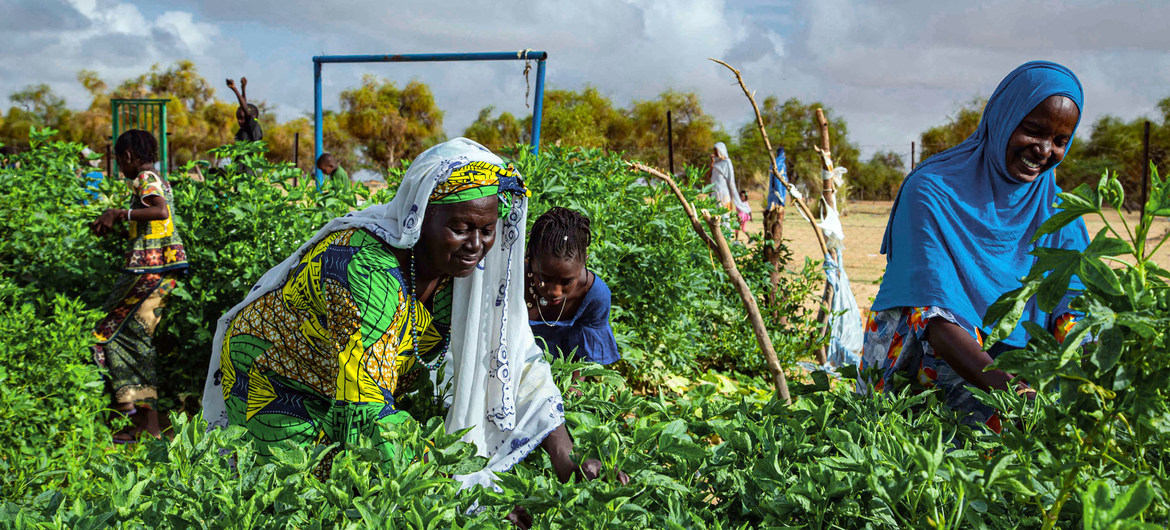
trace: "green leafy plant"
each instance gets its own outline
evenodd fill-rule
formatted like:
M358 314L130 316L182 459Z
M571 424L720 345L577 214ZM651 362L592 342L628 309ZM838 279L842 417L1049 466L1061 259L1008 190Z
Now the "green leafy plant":
M1032 253L1038 258L1020 288L1005 295L990 308L985 322L996 324L989 343L1005 336L1017 325L1024 306L1034 295L1041 310L1052 311L1066 294L1074 274L1085 286L1070 303L1070 308L1083 314L1062 343L1041 327L1025 322L1032 339L1026 348L1001 355L992 366L1022 375L1040 393L1037 410L1007 396L987 397L1001 409L1014 411L1006 445L1022 457L1039 459L1037 479L1051 484L1035 501L1045 517L1044 527L1055 526L1066 504L1096 502L1102 486L1116 492L1137 488L1163 499L1169 485L1162 448L1170 441L1170 411L1166 396L1170 375L1170 306L1167 302L1169 272L1152 261L1152 256L1170 235L1166 234L1150 248L1147 241L1154 219L1170 217L1170 186L1154 169L1151 181L1151 194L1137 225L1131 228L1120 211L1125 195L1115 174L1104 174L1095 188L1085 184L1060 195L1059 212L1037 229L1037 239L1085 216L1099 216L1106 223L1084 251L1040 248ZM1148 516L1162 520L1167 516L1165 502L1158 502ZM1115 226L1102 214L1105 208L1113 209L1121 218L1121 227ZM1142 518L1147 514L1126 508L1127 518ZM1086 515L1095 508L1084 503Z

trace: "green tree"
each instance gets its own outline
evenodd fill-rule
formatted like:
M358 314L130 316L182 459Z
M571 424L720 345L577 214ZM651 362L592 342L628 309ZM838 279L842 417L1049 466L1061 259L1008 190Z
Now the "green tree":
M480 111L475 121L466 128L463 135L468 138L476 141L493 151L498 151L501 147L508 146L527 141L531 137L530 124L524 125L511 113L503 112L495 118L491 117L494 110L494 106L487 106Z
M983 97L976 97L967 103L960 106L956 113L949 117L945 124L931 128L922 133L920 140L921 148L921 160L957 145L974 133L978 127L987 99Z
M28 86L10 95L9 99L14 105L9 110L0 129L0 141L11 144L28 142L30 127L42 128L49 127L60 131L62 137L73 138L71 127L71 112L66 106L65 100L54 92L50 86L42 83Z
M1099 118L1093 125L1087 141L1082 139L1085 135L1079 135L1065 160L1057 171L1058 182L1064 189L1070 189L1082 183L1096 183L1105 169L1115 171L1127 195L1126 207L1137 207L1140 196L1141 178L1144 168L1143 151L1144 117L1126 121L1112 115L1106 115ZM1159 167L1166 167L1170 160L1170 98L1164 98L1157 105L1159 115L1150 120L1150 160Z
M394 82L368 75L363 77L360 87L344 90L340 95L341 103L340 125L359 145L363 158L361 165L381 171L397 166L400 160L412 158L430 146L445 138L442 126L442 112L436 107L432 93L426 84L413 80L400 90Z
M710 165L710 156L714 143L715 119L703 111L698 95L694 92L667 90L653 100L635 101L627 112L631 125L629 134L619 146L632 157L662 168L669 167L668 154L666 112L671 111L675 164L676 169L686 165L705 167Z
M862 200L892 200L896 195L900 184L907 172L904 161L900 155L889 151L878 151L867 161L862 163L856 168L850 169L848 175L850 197Z
M73 115L73 129L77 131L79 141L100 153L104 153L105 147L111 145L110 136L111 130L110 101L109 88L107 84L99 78L96 72L88 70L78 72L77 79L90 94L91 102L88 108Z
M773 149L784 147L789 166L789 179L795 183L803 183L810 194L819 194L821 189L821 157L813 148L821 144L820 131L816 116L816 108L822 108L828 118L833 162L838 166L847 168L852 172L859 165L859 150L848 139L847 125L844 119L835 115L832 110L818 102L805 104L793 97L781 104L775 96L768 96L759 109ZM773 153L767 153L755 121L751 120L738 130L737 145L729 146L729 153L736 165L737 175L743 188L747 184L762 186L771 167Z
M168 120L168 152L178 161L206 158L208 150L232 141L234 130L237 126L235 118L236 103L231 104L215 99L210 83L199 74L193 62L188 60L181 60L164 70L158 64L152 65L149 71L120 85L113 93L113 98L138 98L171 99L167 106Z
M630 129L629 121L620 110L614 108L611 100L604 95L596 87L588 86L581 91L557 90L549 90L544 93L544 113L541 130L542 143L580 147L614 149L615 145L620 145ZM530 134L530 125L526 125L526 132Z

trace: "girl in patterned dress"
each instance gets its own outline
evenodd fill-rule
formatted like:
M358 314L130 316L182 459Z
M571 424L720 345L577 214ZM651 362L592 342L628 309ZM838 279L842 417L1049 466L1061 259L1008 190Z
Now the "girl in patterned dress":
M143 430L156 437L160 436L156 385L157 355L153 338L168 298L188 266L182 241L176 229L171 187L154 169L158 156L158 143L151 134L142 130L128 130L115 141L114 150L119 169L132 191L127 209L109 208L89 225L95 235L102 236L113 233L115 224L126 222L127 250L123 257L122 270L103 308L107 315L98 322L94 332L96 341L93 350L95 363L106 369L107 392L111 393L113 410L119 415L131 418L131 424L114 434L114 441L120 443L133 442Z

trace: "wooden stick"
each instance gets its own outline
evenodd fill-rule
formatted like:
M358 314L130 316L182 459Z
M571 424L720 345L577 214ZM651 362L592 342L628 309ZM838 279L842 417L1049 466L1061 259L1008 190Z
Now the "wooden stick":
M822 197L826 204L835 210L837 206L834 183L832 174L834 167L831 157L831 145L828 124L822 108L816 108L816 115L821 137L821 145L816 149L821 156L822 167L825 172L822 182ZM834 295L834 289L831 283L827 281L822 294L822 303L818 313L818 321L827 332L829 318L831 314L831 301ZM827 361L827 352L823 346L813 351L818 364L824 365ZM831 255L840 267L840 257L837 251L828 251L825 255Z
M703 228L693 207L687 200L671 177L656 169L637 162L627 163L633 169L647 173L666 182L681 203L693 227L703 241L718 257L747 311L759 346L764 353L766 364L772 378L778 398L788 404L792 403L785 376L779 362L754 296L735 263L734 258L719 226L719 218L711 215L706 209L701 212L707 223L710 235Z
M701 212L718 246L718 255L724 268L747 310L759 346L764 353L767 366L772 376L779 399L787 404L791 404L791 399L787 385L786 378L780 365L772 343L754 296L738 269L720 227L720 220L718 216L713 216L705 209Z
M834 166L831 157L831 148L828 123L823 111L821 108L817 108L816 114L821 136L821 146L818 150L821 155L822 164L825 171L829 173L828 178L823 179L823 183L822 196L828 205L836 209L837 205L835 198L835 191L834 184L831 173L833 172Z
M756 103L752 94L747 87L739 71L727 63L717 59L709 58L711 60L726 67L734 73L741 88L751 104L755 113L757 127L763 138L768 157L771 161L772 174L779 176L779 171L772 153L774 153L763 122L762 115ZM804 201L798 197L798 193L792 183L782 180L794 202L812 226L823 255L828 253L826 243L820 228L816 226L812 212Z
M706 245L713 250L716 246L715 243L703 228L692 206L686 199L680 189L672 178L653 168L637 162L629 162L629 166L636 170L644 172L665 181L671 189L682 205L695 230Z

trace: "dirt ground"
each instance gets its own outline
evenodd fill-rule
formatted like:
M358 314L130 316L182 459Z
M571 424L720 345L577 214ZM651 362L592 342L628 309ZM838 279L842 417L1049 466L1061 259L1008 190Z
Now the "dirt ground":
M845 235L844 267L850 279L855 297L864 314L878 292L879 280L884 271L886 262L884 255L880 254L880 248L892 201L849 201L841 220ZM788 267L793 268L802 263L805 257L817 260L822 258L820 250L811 224L802 219L796 207L790 203L786 210L783 234L784 241L793 252L793 263ZM763 193L759 192L749 193L749 200L753 209L753 218L748 224L749 231L756 233L762 232ZM1170 220L1160 219L1155 222L1149 238L1155 242L1170 230ZM1170 243L1166 243L1155 256L1155 262L1165 268L1170 268ZM1098 216L1085 219L1091 237L1105 225ZM1130 227L1135 226L1140 213L1135 211L1124 216ZM1118 221L1118 215L1110 212L1107 216L1111 223Z

